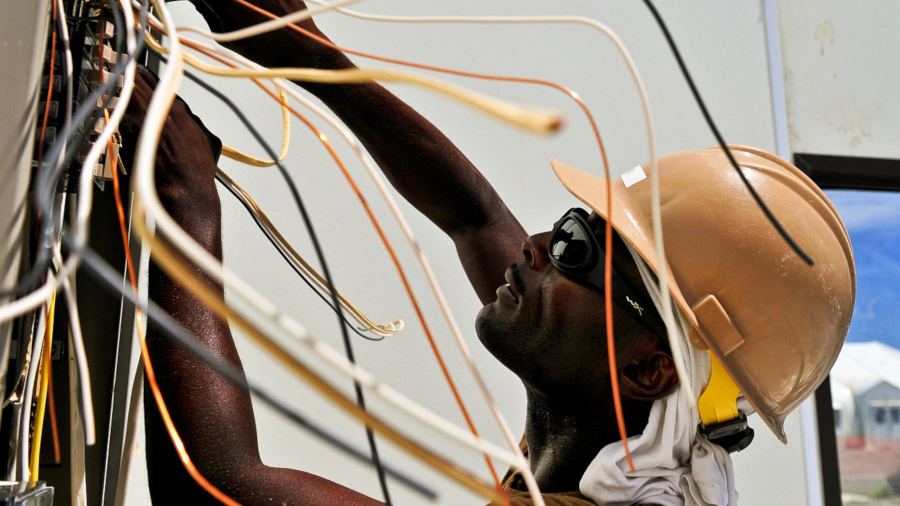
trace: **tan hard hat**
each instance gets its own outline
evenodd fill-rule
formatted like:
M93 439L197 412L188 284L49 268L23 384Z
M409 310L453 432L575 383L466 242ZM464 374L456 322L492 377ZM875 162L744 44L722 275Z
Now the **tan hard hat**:
M658 159L665 252L669 263L671 296L692 324L690 340L696 348L712 350L748 401L782 442L787 442L783 427L786 416L824 380L836 359L848 331L855 298L855 268L849 236L834 207L821 190L795 166L771 153L745 146L729 146L739 165L778 220L816 264L809 266L791 250L762 213L720 147L674 153ZM619 177L612 182L612 226L632 245L656 273L659 264L653 247L650 180L646 179L627 187ZM606 180L553 159L553 169L567 189L597 213L607 219ZM649 163L642 168L649 174Z

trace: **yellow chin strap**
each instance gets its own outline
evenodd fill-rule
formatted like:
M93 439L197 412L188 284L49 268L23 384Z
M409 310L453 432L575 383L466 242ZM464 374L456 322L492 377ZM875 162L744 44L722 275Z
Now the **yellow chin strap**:
M730 453L744 449L752 442L754 435L753 429L749 427L746 416L737 409L737 398L740 391L715 355L709 350L712 368L710 379L707 387L698 400L698 407L702 423L698 429L701 436L725 449Z
M734 420L740 416L736 401L740 391L713 352L708 350L712 365L712 369L708 386L698 400L698 407L702 423L707 427Z

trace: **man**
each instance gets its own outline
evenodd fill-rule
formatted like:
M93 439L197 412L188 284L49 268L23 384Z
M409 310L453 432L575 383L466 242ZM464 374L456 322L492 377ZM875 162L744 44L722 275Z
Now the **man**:
M620 207L612 222L621 233L615 236L613 287L606 287L601 275L604 219L596 213L569 211L551 232L528 236L491 186L459 150L427 120L375 83L340 86L298 83L329 106L358 136L399 193L451 237L476 294L484 304L476 323L480 341L522 380L527 394L526 434L529 462L547 504L735 504L736 498L729 459L725 449L696 434L700 414L681 388L670 348L655 308L662 302L654 287L658 262L649 244L647 182L626 189L619 181L612 200ZM671 295L680 313L677 343L694 392L704 391L718 356L729 372L715 384L737 384L776 433L784 417L824 377L848 324L852 305L852 256L836 215L831 217L823 203L795 213L802 220L814 220L810 235L818 241L812 255L839 275L824 282L818 274L784 274L793 284L772 283L769 307L781 302L798 284L817 294L800 298L817 312L819 285L842 307L819 318L827 352L793 361L789 352L781 368L759 353L778 353L772 328L780 331L781 320L759 310L755 293L742 293L753 260L746 258L748 238L728 237L691 202L704 202L702 193L667 207L667 232L676 246L670 254L674 277ZM243 504L375 504L377 502L310 473L267 467L260 461L249 395L220 378L209 367L155 333L147 337L160 386L187 450L202 474L221 490ZM219 145L181 102L176 102L162 136L157 160L157 185L164 207L203 247L221 259L221 219L213 177ZM148 468L152 498L158 504L216 502L184 472L152 401L147 402ZM162 271L151 264L150 295L215 352L237 366L240 363L227 325ZM347 57L288 29L237 42L230 47L268 67L352 68ZM638 473L626 473L615 419L605 338L604 290L613 290L617 368L625 425L632 440ZM212 0L194 0L213 30L226 31L265 20L228 0L212 6ZM597 179L556 162L555 169L567 187L595 211L603 212L606 198ZM678 155L663 164L672 167L663 183L686 194L694 190L678 187L678 181L710 180L710 174L678 173L683 165L715 165L712 153L688 156L690 164ZM123 130L139 125L156 79L143 72L135 89L130 122ZM766 272L781 273L772 265L769 249L783 256L780 269L801 270L768 235L756 255ZM816 193L792 172L753 150L742 150L741 163L772 165L800 182L789 189L798 195ZM514 475L506 484L512 504L531 504L528 495ZM262 7L280 15L305 7L299 1L259 2ZM782 337L797 349L812 349L804 330ZM740 449L748 439L745 424L736 429L741 438L726 444ZM801 387L793 389L783 383L793 369L813 370L792 376ZM636 220L631 224L615 221L629 209ZM737 392L724 405L737 412ZM711 184L705 191L720 199L720 189ZM743 418L714 419L713 426ZM303 28L321 35L311 20ZM737 250L733 256L716 257L722 251ZM747 206L733 213L759 212ZM709 239L689 245L688 237ZM734 193L736 201L745 202L745 196Z

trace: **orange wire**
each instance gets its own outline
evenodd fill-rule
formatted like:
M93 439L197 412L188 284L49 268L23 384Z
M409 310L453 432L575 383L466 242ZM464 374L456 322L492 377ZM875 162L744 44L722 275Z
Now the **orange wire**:
M51 50L48 80L48 89L44 109L44 113L41 125L37 154L38 168L38 179L40 179L43 167L44 141L48 124L50 107L53 95L53 82L55 74L54 70L56 58L57 32L56 24L58 15L58 3L53 0L52 19L53 26L51 38ZM48 376L48 381L51 425L53 434L54 452L56 462L60 462L60 455L58 434L54 409L54 398L52 388L52 376ZM46 369L48 375L49 375L52 368L49 363ZM37 210L37 219L41 218L41 211ZM45 278L42 275L42 283Z
M142 312L139 306L136 310L136 326L142 351L141 355L147 379L169 435L183 465L192 478L207 492L222 503L232 506L240 506L239 503L218 489L204 477L194 465L174 424L158 386L141 324ZM129 276L133 292L137 295L137 282L130 250L124 212L119 189L118 168L114 165L112 171L112 176L116 207L122 236ZM109 141L109 150L107 156L112 156L112 136ZM108 123L109 119L108 110L103 110Z
M50 64L47 96L45 104L44 113L39 139L39 143L37 156L38 160L38 174L42 173L43 169L42 165L44 149L44 143L53 92L54 69L56 57L57 34L57 30L55 26L57 19L57 8L58 2L53 1L53 9L52 18L54 26L52 33Z
M606 182L607 192L609 196L607 204L607 218L605 228L606 239L605 278L607 287L611 285L612 253L612 201L610 172L605 148L595 121L589 109L577 93L567 87L548 81L536 79L491 75L457 70L406 61L370 54L341 47L292 23L290 28L328 47L346 53L385 62L461 76L500 81L526 83L552 87L565 93L578 103L590 123L601 154ZM631 472L635 471L628 445L617 375L617 369L615 356L611 291L605 289L605 309L607 326L607 341L611 384L618 427ZM233 0L238 3L272 19L278 19L276 15L249 3L245 0Z
M312 131L328 151L341 170L366 212L389 254L397 270L411 303L424 330L428 341L446 380L470 430L475 437L480 436L458 391L428 326L422 311L408 281L405 272L388 239L358 186L341 159L323 132L254 77L253 81L274 99L286 107ZM184 44L232 68L236 66L220 57L184 40ZM485 453L485 459L497 489L502 491L502 485L495 468L489 457Z
M51 428L54 454L54 464L59 464L61 461L61 455L59 435L56 414L54 390L53 389L53 382L52 367L47 368L49 395L48 401L49 403L49 411Z
M55 25L57 21L58 11L58 2L53 1L52 21L54 25L52 32L50 67L48 81L48 89L41 129L39 138L38 155L38 170L40 174L43 170L42 163L44 149L43 148L53 92L53 85L57 38L57 29ZM61 455L57 422L55 410L55 397L53 392L52 371L52 367L48 366L46 370L48 375L49 403L51 427L53 440L55 463L61 462Z

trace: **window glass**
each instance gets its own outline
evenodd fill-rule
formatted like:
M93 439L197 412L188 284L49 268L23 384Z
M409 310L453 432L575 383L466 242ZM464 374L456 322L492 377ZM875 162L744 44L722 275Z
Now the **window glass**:
M830 376L841 479L843 505L900 506L900 193L841 190L826 191L846 224L853 248L857 275L857 289L854 313L846 342Z

